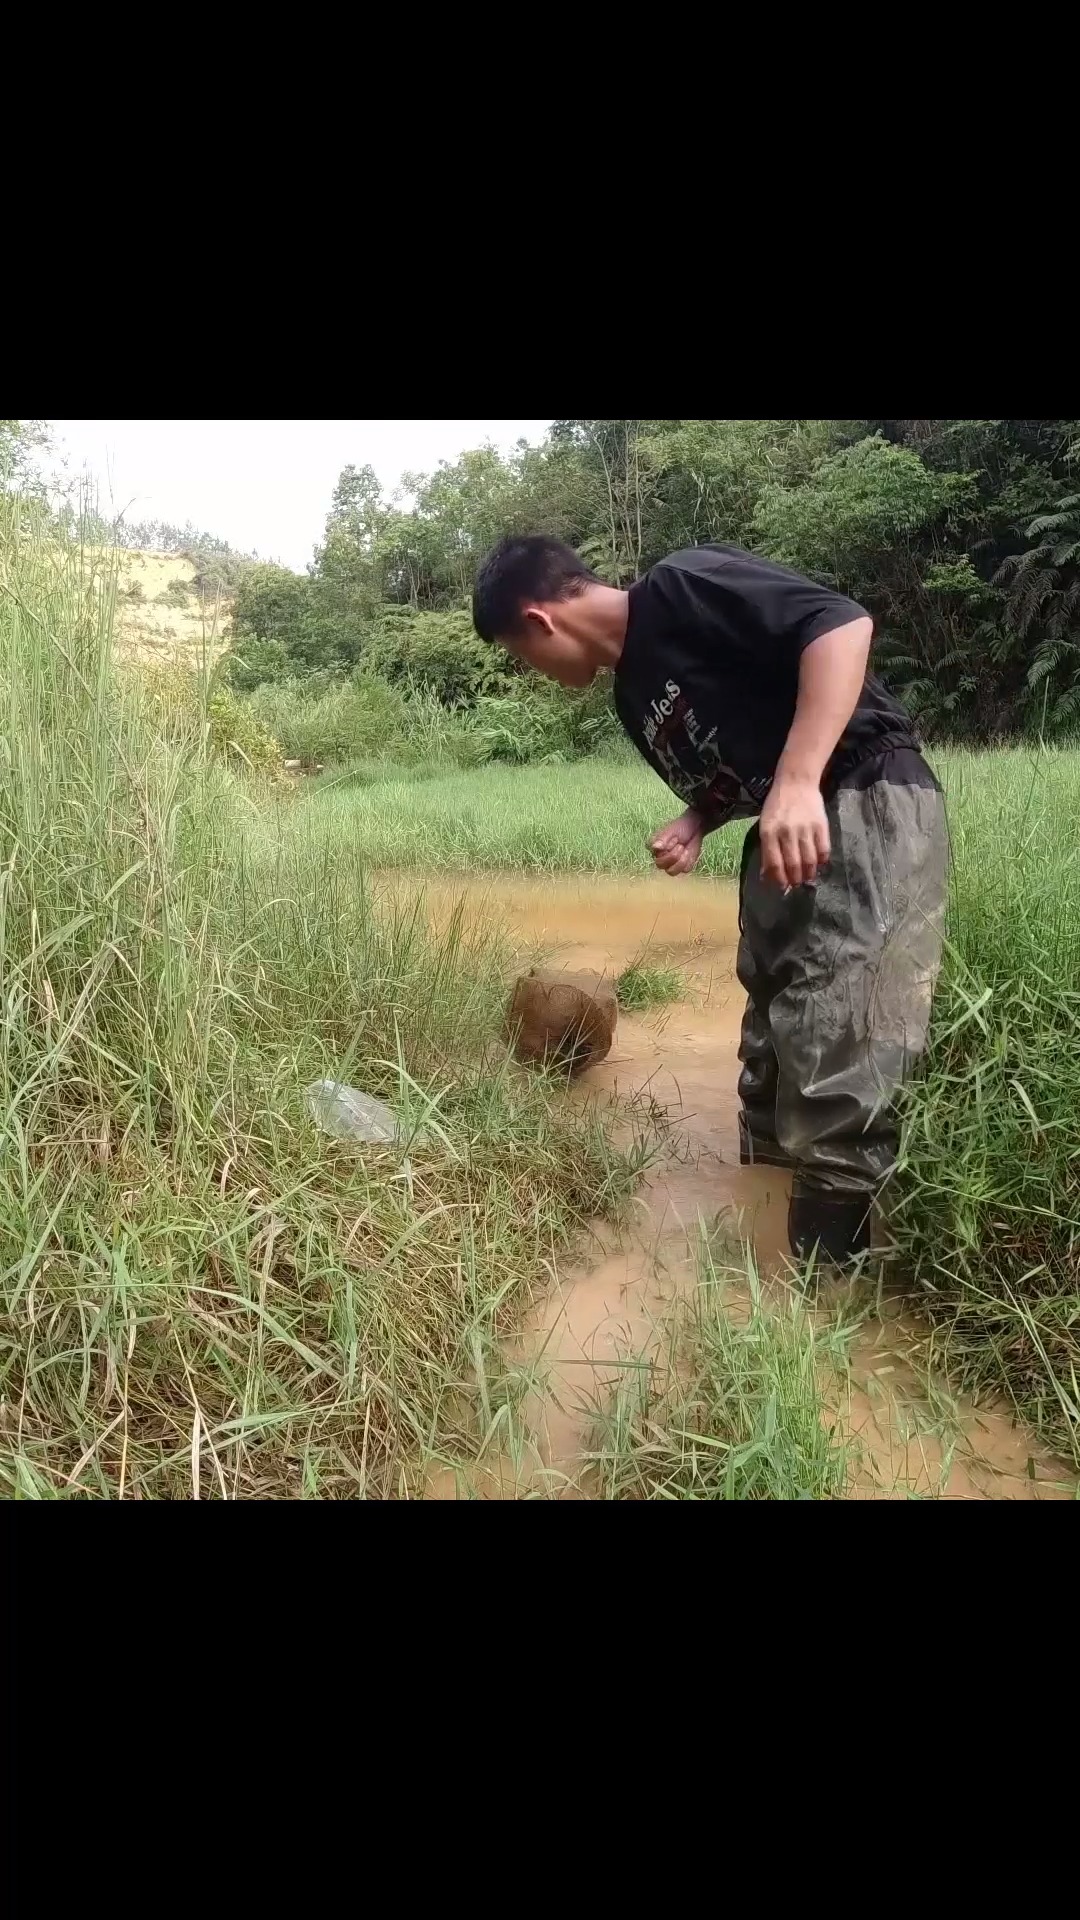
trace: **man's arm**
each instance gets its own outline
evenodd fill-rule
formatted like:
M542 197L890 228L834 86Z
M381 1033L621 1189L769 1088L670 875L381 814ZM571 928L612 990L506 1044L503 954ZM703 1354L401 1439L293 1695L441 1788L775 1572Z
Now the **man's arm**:
M864 616L818 636L801 653L796 711L760 820L762 876L786 888L812 881L830 856L829 830L820 786L824 771L842 733L856 707L865 677L873 631L872 620Z

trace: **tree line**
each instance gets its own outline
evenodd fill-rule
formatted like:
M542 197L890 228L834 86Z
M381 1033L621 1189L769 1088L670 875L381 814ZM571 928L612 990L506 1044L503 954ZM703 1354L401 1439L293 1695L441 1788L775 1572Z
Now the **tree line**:
M322 540L305 575L239 555L217 536L160 525L118 529L120 540L190 552L208 586L235 593L229 676L239 691L286 679L345 679L358 673L433 691L448 704L467 704L514 687L513 667L474 639L467 607L480 555L507 532L546 531L575 546L604 580L624 585L668 552L711 539L753 548L841 588L869 608L877 628L875 664L931 738L982 741L1023 733L1067 734L1080 724L1080 420L558 420L540 445L521 443L505 457L490 446L473 449L429 474L405 474L399 498L387 499L371 466L346 467L334 491ZM16 484L42 423L0 422L0 483Z
M513 531L547 531L576 547L605 581L624 585L670 551L712 539L753 548L850 593L871 611L877 627L876 664L931 737L981 740L1024 732L1063 733L1080 722L1080 421L1065 420L560 420L540 446L521 443L507 456L483 446L427 475L404 475L409 506L387 500L371 467L346 467L335 489L323 540L305 577L264 565L246 570L235 601L233 674L239 686L301 674L363 671L427 683L452 702L476 698L495 665L471 635L467 606L475 566L491 543Z

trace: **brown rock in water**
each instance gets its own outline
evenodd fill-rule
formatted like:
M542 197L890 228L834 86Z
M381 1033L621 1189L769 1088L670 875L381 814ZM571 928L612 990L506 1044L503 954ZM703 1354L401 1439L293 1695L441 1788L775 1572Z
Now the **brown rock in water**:
M529 1064L547 1062L566 1067L573 1075L604 1059L610 1050L617 1019L617 1003L614 986L596 974L534 969L517 980L508 1011L507 1026L510 1042L518 1059Z

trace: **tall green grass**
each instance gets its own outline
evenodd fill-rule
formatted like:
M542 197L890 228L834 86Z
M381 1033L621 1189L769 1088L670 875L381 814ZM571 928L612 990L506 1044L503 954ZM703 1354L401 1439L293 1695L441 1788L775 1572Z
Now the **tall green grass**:
M944 758L954 857L950 944L938 994L928 1065L911 1089L892 1223L904 1266L936 1331L936 1352L958 1384L974 1389L989 1384L1008 1390L1019 1412L1072 1460L1080 1462L1080 850L1075 830L1080 804L1080 752L1032 750Z
M632 1158L611 1148L599 1121L507 1069L501 1049L485 1050L502 1005L504 959L495 940L458 922L436 941L417 914L373 899L364 854L300 808L259 830L265 798L208 758L206 707L163 737L140 681L116 677L110 646L115 577L101 557L52 547L18 503L0 495L0 1493L22 1497L345 1497L418 1491L428 1456L468 1455L504 1416L498 1341L586 1216L617 1206L633 1178ZM317 1133L301 1097L306 1083L330 1073L425 1114L426 1144L391 1150L349 1150Z

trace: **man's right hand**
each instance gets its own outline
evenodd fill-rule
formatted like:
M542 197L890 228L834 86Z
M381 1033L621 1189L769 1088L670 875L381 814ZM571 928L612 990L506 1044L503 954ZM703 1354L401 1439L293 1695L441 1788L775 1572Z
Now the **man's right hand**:
M701 855L704 836L704 821L695 809L688 809L684 814L661 829L648 843L657 868L672 876L680 876L691 872Z

